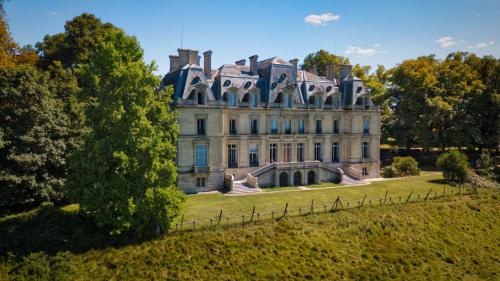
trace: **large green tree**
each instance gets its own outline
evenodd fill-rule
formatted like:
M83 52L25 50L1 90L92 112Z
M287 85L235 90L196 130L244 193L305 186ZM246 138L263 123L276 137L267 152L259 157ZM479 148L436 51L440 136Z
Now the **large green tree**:
M70 179L72 192L84 213L92 217L99 226L113 234L132 232L145 235L158 234L168 229L172 219L179 213L184 194L175 187L176 172L175 161L177 134L176 116L171 112L169 105L171 90L154 93L160 79L153 74L154 66L143 63L143 52L135 38L128 36L119 30L111 30L97 46L87 65L82 65L79 71L82 82L82 88L86 95L95 97L96 101L88 110L87 115L92 129L80 151L75 155Z
M328 51L322 49L314 53L308 54L305 58L302 67L304 70L311 71L315 69L318 75L322 76L326 76L327 65L331 63L337 66L341 64L349 64L349 60L348 58L329 53ZM335 76L338 77L339 75L339 68L337 67L335 69Z
M56 82L50 79L48 72L40 71L31 66L22 66L0 67L0 115L3 119L0 123L0 209L9 209L34 205L44 201L57 201L65 197L64 189L67 172L67 164L66 160L71 138L69 132L71 124L63 109L64 104L51 90Z

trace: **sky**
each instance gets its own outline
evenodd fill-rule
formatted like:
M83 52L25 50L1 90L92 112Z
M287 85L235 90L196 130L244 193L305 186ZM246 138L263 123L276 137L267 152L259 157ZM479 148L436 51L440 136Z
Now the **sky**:
M15 40L22 45L33 44L42 40L45 35L63 32L65 22L84 12L92 13L105 22L109 22L123 29L126 33L137 37L144 51L146 61L157 61L159 75L169 71L169 54L177 54L178 47L197 49L201 54L208 49L212 50L212 68L242 59L257 54L260 60L276 56L287 60L297 58L302 61L306 55L321 49L349 58L352 64L393 66L404 60L431 54L441 58L454 51L467 51L482 55L500 56L500 0L413 0L372 1L366 0L314 0L288 1L282 0L218 1L186 0L182 1L76 0L6 0L5 7L10 30Z

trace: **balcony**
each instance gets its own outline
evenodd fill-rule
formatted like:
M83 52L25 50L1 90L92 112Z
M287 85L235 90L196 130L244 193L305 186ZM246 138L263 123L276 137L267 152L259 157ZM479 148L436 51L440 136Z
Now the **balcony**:
M208 166L198 166L194 165L193 168L194 173L209 173L211 169L211 166L207 165Z

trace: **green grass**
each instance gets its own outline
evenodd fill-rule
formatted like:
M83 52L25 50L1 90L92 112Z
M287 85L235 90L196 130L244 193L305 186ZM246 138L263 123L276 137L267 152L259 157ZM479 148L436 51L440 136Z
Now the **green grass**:
M306 187L311 188L318 188L333 187L337 187L342 185L343 184L327 182L321 182L323 183L309 185Z
M430 173L419 176L376 182L367 185L351 186L338 186L338 188L328 189L314 188L310 190L301 190L297 189L284 192L268 193L265 192L252 195L240 196L229 196L221 194L201 194L188 196L184 209L184 222L189 222L196 220L218 217L221 209L225 215L232 216L244 214L250 215L254 205L257 212L282 211L287 202L290 209L307 208L313 199L317 206L331 205L339 195L343 202L356 202L362 199L366 193L368 199L377 200L385 195L385 191L389 191L388 196L399 199L399 196L408 196L411 190L414 190L414 196L418 193L422 196L431 189L442 193L444 185L440 181L443 175L435 173ZM332 183L319 184L324 186L336 186ZM449 191L452 186L446 185L446 187ZM180 221L181 215L176 222Z
M498 280L500 273L500 253L499 249L500 225L500 206L498 190L481 190L478 196L456 196L416 203L380 206L339 212L290 217L277 221L269 221L209 231L181 232L167 235L156 240L117 246L92 247L80 252L59 245L59 251L53 253L32 251L16 257L4 257L0 264L0 279L11 280L238 280L363 280L386 279L437 280ZM32 234L32 240L24 242L34 244L51 229L52 236L44 238L44 242L61 242L61 223L76 238L66 237L76 244L81 240L99 239L86 230L84 221L75 220L73 226L64 221L65 216L74 216L60 210L55 211L39 210L35 212L0 221L0 228L2 236L1 246L6 246L7 242L3 241L6 224L22 221L35 224L19 236ZM45 230L35 222L41 211L40 223L45 220ZM315 191L285 193L306 195ZM244 196L248 199L257 196Z
M299 190L301 190L296 186L289 186L287 187L269 187L261 188L262 192L266 192L281 191Z

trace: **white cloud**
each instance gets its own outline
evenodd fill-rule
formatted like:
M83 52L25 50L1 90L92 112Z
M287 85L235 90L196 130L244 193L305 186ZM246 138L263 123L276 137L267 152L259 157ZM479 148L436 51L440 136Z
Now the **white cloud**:
M53 16L58 15L58 12L54 11L50 11L52 12L49 12L49 15Z
M386 50L382 50L384 51L381 51L378 53L383 54L387 54L390 52Z
M493 41L489 41L488 43L482 42L480 42L474 45L470 45L466 47L469 49L478 49L485 48L489 46L494 44Z
M437 43L443 48L447 48L452 46L456 43L453 37L449 36L444 36L446 37L442 37L435 41Z
M374 48L378 48L382 46L381 44L374 44L373 46Z
M363 48L355 46L351 46L346 49L348 50L344 51L348 54L353 54L359 56L372 56L376 54L377 52L377 50L373 48Z
M340 16L332 13L325 13L323 14L313 14L309 15L304 18L304 22L315 26L323 26L327 24L328 22L335 21L340 19Z

